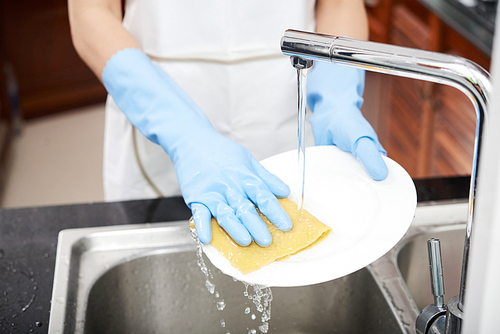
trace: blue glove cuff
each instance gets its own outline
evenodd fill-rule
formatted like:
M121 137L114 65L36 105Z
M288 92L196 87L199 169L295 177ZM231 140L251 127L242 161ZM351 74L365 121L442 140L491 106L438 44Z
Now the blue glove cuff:
M364 89L365 71L360 69L331 63L316 62L307 79L307 100L309 107L313 114L310 118L310 122L315 140L315 145L335 145L344 151L351 152L362 164L367 172L376 180L383 180L387 175L387 168L380 155L387 153L380 144L376 133L360 111L363 101L362 95Z
M341 65L316 61L313 67L307 77L307 101L310 109L315 113L317 103L324 102L325 98L332 95L336 98L331 99L327 99L331 106L338 107L333 110L338 111L340 107L344 107L350 105L355 107L359 110L363 103L363 95L365 79L365 71L357 68Z
M148 139L164 148L173 160L174 160L176 144L184 138L189 135L188 130L193 133L198 134L208 131L215 131L205 114L201 110L175 81L157 65L153 63L145 53L137 49L130 48L119 51L109 59L101 76L105 87L118 106L134 126L140 130Z
M363 102L362 94L364 89L365 71L361 69L331 63L315 62L314 67L308 75L307 84L307 99L308 105L313 114L309 120L312 127L316 145L336 145L343 150L354 153L357 140L363 137L369 138L376 144L377 148L383 155L387 153L380 144L376 133L363 116L360 110Z

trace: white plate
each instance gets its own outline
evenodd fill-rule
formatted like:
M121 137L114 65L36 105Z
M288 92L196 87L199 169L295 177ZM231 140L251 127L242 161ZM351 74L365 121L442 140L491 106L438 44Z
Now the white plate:
M368 265L385 254L401 239L408 229L414 216L416 205L416 192L414 184L407 172L399 164L388 158L383 157L390 171L385 181L374 181L366 173L359 162L349 153L344 152L334 146L316 146L306 148L305 202L304 208L334 230L323 242L284 261L275 262L245 276L236 269L212 245L204 245L203 249L212 263L224 273L246 283L285 287L309 285L324 282L350 274ZM268 170L281 178L291 189L290 199L296 201L299 188L297 182L298 156L297 149L265 159L261 162Z

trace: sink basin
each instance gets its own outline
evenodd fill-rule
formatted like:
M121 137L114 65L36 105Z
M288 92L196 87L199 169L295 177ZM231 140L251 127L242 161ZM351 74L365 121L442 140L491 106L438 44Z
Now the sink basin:
M211 268L216 288L227 306L220 312L215 305L216 298L205 288L203 275L197 266L194 251L187 251L147 256L117 266L99 278L90 291L85 320L84 333L225 333L224 330L234 333L240 333L249 329L257 329L260 324L260 315L243 293L245 289L241 282L235 282L229 277L218 272ZM308 287L292 288L272 288L273 296L270 325L272 333L331 333L336 331L344 333L393 333L397 332L398 324L392 313L390 308L368 270L364 269L352 275L331 282ZM256 320L251 320L251 315L244 312L246 307L251 307L251 313L258 315ZM220 322L224 318L225 328L221 329Z
M50 322L49 333L150 333L254 333L260 333L261 316L252 301L244 295L246 288L244 284L225 275L205 261L213 276L210 280L215 285L218 296L210 293L205 285L206 278L197 264L196 245L189 236L188 223L184 221L164 224L79 229L62 231L59 238ZM389 295L385 281L378 276L377 271L384 271L376 266L367 267L352 274L329 282L310 286L293 288L272 288L271 318L269 322L269 333L406 333L408 325L401 320L402 309L394 304L394 295ZM225 307L221 310L217 307L223 299ZM244 312L248 306L251 312Z
M427 245L427 240L433 238L440 239L441 243L444 282L445 288L445 303L449 298L459 295L459 290L465 233L465 224L456 224L445 226L433 226L421 227L410 231L408 236L398 245L396 259L397 265L410 294L418 309L421 310L434 302L431 292L430 276L429 267Z

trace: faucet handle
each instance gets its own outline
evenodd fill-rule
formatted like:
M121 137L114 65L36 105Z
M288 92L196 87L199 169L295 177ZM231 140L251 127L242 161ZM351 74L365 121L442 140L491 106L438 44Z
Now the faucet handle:
M441 252L440 243L439 239L432 238L427 242L428 248L429 261L430 269L430 275L431 281L432 293L434 297L434 303L437 308L444 306L444 285L443 272Z
M429 262L432 293L434 297L434 304L429 305L421 311L416 320L416 334L441 333L445 333L445 326L447 307L444 303L444 285L442 261L440 243L439 239L432 238L427 242L428 250Z

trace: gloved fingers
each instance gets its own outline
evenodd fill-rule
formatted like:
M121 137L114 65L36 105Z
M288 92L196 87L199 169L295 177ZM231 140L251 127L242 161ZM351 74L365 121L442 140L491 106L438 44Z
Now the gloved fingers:
M272 193L278 197L283 198L289 196L290 192L290 188L283 181L263 167L261 164L252 157L251 160L252 166L254 170L259 177L267 186Z
M218 224L230 235L235 242L242 246L248 246L252 241L252 237L247 229L237 217L234 210L226 203L219 201L214 209L211 209L213 215L217 220Z
M367 137L361 137L355 142L353 149L353 155L359 160L366 171L373 179L377 181L381 181L385 179L388 175L388 170L387 166L382 157L381 153L377 147L376 143L371 139Z
M193 218L195 225L197 234L200 241L204 244L209 244L212 238L211 221L212 215L209 209L204 205L200 203L192 203L191 207Z
M243 188L250 199L257 207L263 215L264 215L279 229L283 231L287 231L292 230L293 224L290 218L278 201L275 195L264 187L264 184L258 184L246 183Z
M257 244L263 247L269 246L272 242L272 238L267 226L260 217L252 202L238 193L236 192L227 195L228 204L235 209L236 216L243 224Z

